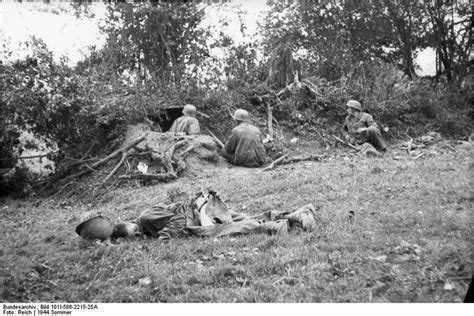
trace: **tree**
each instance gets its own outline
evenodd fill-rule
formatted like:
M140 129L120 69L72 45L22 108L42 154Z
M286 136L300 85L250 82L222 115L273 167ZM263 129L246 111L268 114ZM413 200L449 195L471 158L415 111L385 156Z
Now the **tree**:
M107 40L101 58L105 63L109 74L116 77L133 75L135 83L142 84L149 80L179 84L185 78L186 64L191 63L199 63L201 58L206 55L206 48L204 44L205 32L197 27L205 12L194 4L150 3L126 4L108 5L106 21L102 29L107 35Z
M429 17L431 31L429 38L430 45L436 48L437 58L437 76L444 72L446 75L448 82L455 81L460 82L462 78L466 75L469 63L469 54L472 42L472 28L474 19L470 11L471 8L468 2L455 3L454 1L443 1L437 0L432 2L427 2L424 8L426 13Z
M402 1L394 2L386 0L375 0L371 1L325 1L316 5L310 1L301 1L296 4L287 5L275 3L272 11L266 22L268 45L274 48L279 46L279 42L289 43L294 51L304 50L306 59L317 65L318 71L322 76L332 80L339 78L343 73L347 73L357 62L378 59L397 64L410 78L414 76L414 60L417 49L426 47L426 28L427 22L423 14L422 5L416 1Z

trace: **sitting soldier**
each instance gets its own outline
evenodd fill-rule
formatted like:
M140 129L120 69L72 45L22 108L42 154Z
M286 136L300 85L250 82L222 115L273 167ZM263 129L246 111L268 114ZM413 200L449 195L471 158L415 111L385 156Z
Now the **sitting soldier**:
M377 150L385 152L387 147L380 130L377 124L371 115L362 111L361 104L357 101L353 100L349 100L346 105L348 115L346 117L342 129L342 133L346 141L351 144L358 144L369 143L377 149Z
M251 167L258 167L270 162L271 161L266 153L263 142L263 136L259 129L249 122L249 115L247 111L242 109L237 109L235 112L233 117L238 125L232 130L229 140L226 142L223 155L229 162L235 165Z
M184 236L191 234L203 237L216 237L255 233L264 233L280 235L286 235L291 227L300 227L307 232L315 229L316 209L310 204L303 207L293 212L285 211L270 211L254 216L250 216L231 211L215 192L211 191L206 194L201 192L189 201L174 203L168 205L160 204L144 211L137 219L127 222L118 223L114 228L112 234L111 239L123 238L131 240L145 236L149 238L167 239Z
M186 104L184 107L182 112L184 115L176 119L173 123L169 131L169 132L177 134L192 135L198 134L200 131L200 127L199 122L196 117L196 107L190 104Z

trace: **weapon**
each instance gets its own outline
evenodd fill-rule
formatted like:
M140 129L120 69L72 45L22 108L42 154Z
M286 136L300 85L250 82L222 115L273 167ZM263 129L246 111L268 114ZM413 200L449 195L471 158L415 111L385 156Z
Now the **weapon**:
M207 130L211 136L217 143L221 148L224 148L225 147L224 143L222 143L208 128Z
M357 151L359 151L359 148L351 144L344 141L338 137L334 135L332 135L333 137L334 138L341 143Z

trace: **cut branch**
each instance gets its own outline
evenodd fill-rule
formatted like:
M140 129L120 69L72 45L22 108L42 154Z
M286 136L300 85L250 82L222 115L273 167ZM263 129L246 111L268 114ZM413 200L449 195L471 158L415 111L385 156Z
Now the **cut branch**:
M324 142L326 145L327 146L329 146L328 142L326 140L313 125L312 128L317 134Z
M311 155L309 156L302 156L289 158L286 160L280 163L281 164L289 164L304 161L320 161L326 156L324 155Z
M271 170L273 169L287 157L288 157L289 153L286 154L280 157L274 161L268 166L261 170L262 171L266 171Z
M142 135L132 142L125 146L108 155L108 156L98 161L90 166L86 166L91 169L87 169L75 174L68 177L67 178L67 179L79 177L93 171L93 169L103 164L112 159L118 155L122 153L122 154L126 152L131 148L135 146L146 138L146 135Z
M129 180L131 179L146 180L167 181L176 179L177 177L176 173L172 172L168 172L166 173L155 174L143 173L139 173L127 175L123 175L119 176L119 179L125 179Z
M103 181L101 185L104 185L115 173L124 162L127 156L127 154L125 151L123 154L122 152L122 157L120 161L119 162L109 174Z
M265 102L267 106L267 110L268 120L267 119L268 125L268 129L269 135L271 140L273 140L273 129L272 122L273 120L272 111L271 107L270 102L266 101Z
M0 160L14 160L18 159L19 160L26 159L30 159L46 157L52 154L50 152L49 154L45 154L29 156L18 157L6 158L0 158Z

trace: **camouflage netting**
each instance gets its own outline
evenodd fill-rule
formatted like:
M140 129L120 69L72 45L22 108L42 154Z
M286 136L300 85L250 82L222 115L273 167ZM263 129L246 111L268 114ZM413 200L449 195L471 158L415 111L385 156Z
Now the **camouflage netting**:
M182 172L193 174L205 173L210 168L219 168L228 166L228 162L217 153L218 146L212 137L205 135L199 135L179 136L169 133L162 133L152 131L150 126L146 124L128 125L125 141L125 144L129 143L141 136L145 134L145 139L137 145L135 147L138 152L147 152L156 153L147 156L145 155L138 160L148 166L147 173L151 173L156 174L168 171L166 167L167 162L159 158L163 155L167 155L173 164L174 169L178 175ZM138 165L132 167L137 170Z

